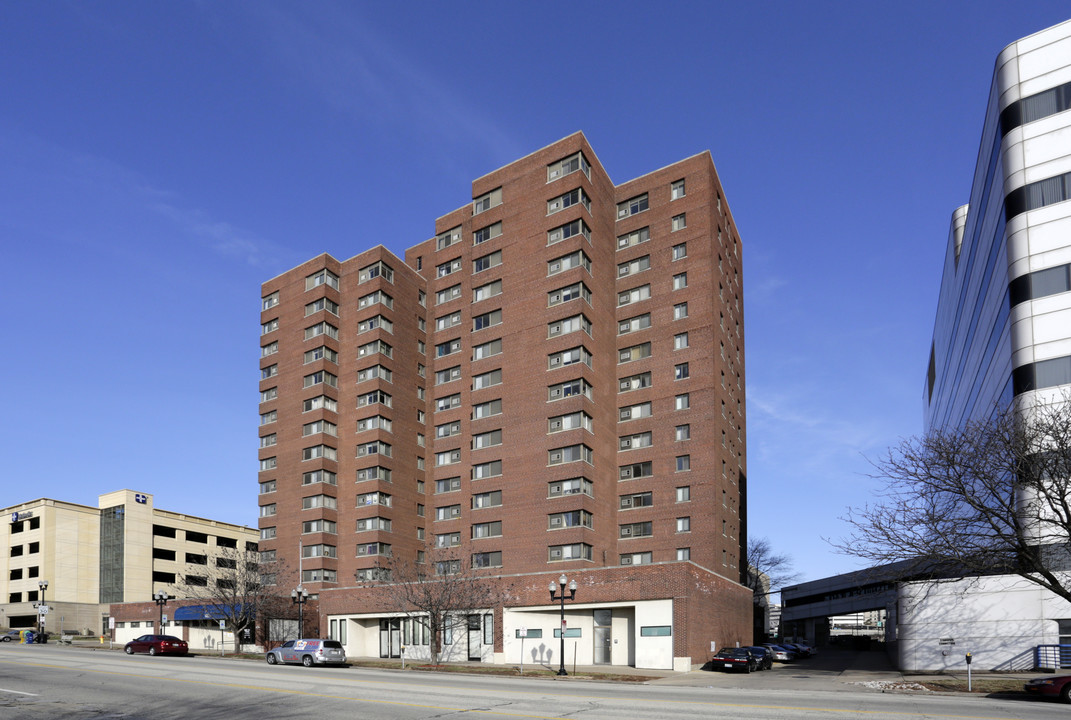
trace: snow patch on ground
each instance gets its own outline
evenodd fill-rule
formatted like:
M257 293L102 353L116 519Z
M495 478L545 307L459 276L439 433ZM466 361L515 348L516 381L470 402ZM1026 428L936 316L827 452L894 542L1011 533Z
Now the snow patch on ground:
M850 683L885 692L929 692L929 689L918 683L903 681L859 681Z

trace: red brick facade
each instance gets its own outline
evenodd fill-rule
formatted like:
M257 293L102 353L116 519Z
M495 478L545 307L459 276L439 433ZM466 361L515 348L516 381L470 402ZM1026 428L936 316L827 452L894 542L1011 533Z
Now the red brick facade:
M261 548L286 561L295 574L278 582L295 585L300 541L305 586L322 597L324 612L347 612L371 599L355 578L391 557L411 558L436 537L493 574L580 573L597 597L671 590L683 626L674 637L683 655L707 645L691 627L699 616L727 627L718 637L732 638L750 628L750 609L734 595L746 533L746 455L741 246L709 153L703 153L615 187L579 132L474 181L471 202L435 221L436 237L409 248L402 261L380 245L342 262L324 254L264 284L261 426Z

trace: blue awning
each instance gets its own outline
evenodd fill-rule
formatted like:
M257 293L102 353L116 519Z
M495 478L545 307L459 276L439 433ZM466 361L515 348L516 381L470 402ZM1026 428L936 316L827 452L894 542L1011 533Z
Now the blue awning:
M173 614L173 620L178 621L207 620L219 620L237 616L241 613L242 605L191 605L176 608Z

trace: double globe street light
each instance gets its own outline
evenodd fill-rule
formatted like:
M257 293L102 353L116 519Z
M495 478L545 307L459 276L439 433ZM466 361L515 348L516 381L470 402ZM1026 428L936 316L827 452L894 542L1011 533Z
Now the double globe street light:
M163 634L163 609L168 600L168 596L166 592L161 590L154 593L153 598L159 609L157 630L158 634Z
M304 637L303 612L304 605L308 600L309 592L300 585L296 589L291 592L292 602L298 606L299 612L299 625L298 638Z
M557 675L562 676L567 675L564 664L566 624L564 612L564 605L566 598L565 592L567 583L569 588L569 594L568 598L571 602L575 597L577 587L576 580L568 581L566 576L562 574L559 579L557 585L561 588L557 595L555 593L556 589L556 585L552 580L549 585L551 601L560 600L561 623L560 636L561 640L560 651L560 667Z

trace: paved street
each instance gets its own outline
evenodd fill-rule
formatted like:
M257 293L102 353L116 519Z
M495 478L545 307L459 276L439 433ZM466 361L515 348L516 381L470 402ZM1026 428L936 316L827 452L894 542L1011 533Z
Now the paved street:
M738 717L760 720L779 718L864 717L873 720L916 718L1066 718L1066 706L1029 700L1009 700L959 695L886 693L854 683L852 674L873 680L877 671L839 671L799 665L744 676L702 672L671 676L645 684L498 677L346 668L271 667L261 662L201 657L164 657L130 656L98 649L9 645L0 646L0 718L15 720L94 718L152 719L185 718L239 720L307 716L311 711L317 720L366 717L406 720L438 717L527 718L580 718L596 720Z

